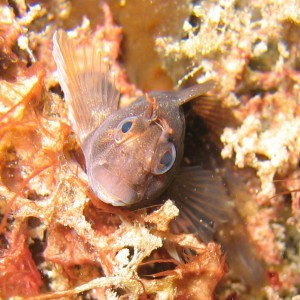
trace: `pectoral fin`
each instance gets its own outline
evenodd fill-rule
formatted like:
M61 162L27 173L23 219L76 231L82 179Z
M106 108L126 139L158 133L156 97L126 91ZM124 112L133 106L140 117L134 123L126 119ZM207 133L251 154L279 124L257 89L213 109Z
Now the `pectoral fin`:
M230 221L233 210L233 205L228 196L221 180L219 176L210 171L204 170L198 166L190 167L182 168L176 177L172 185L167 192L168 197L175 201L176 204L180 210L180 216L172 223L173 229L176 233L195 233L199 234L201 239L205 241L211 240L213 237L216 223L218 224Z
M78 137L81 144L89 134L98 126L102 123L105 118L118 108L119 93L115 87L113 76L107 63L103 62L102 56L95 48L87 47L76 49L73 42L63 30L58 30L53 37L53 56L57 65L58 77L67 102L69 104L72 124L74 130Z
M241 278L248 285L255 288L262 287L266 282L266 275L265 264L256 254L254 245L251 242L250 237L243 223L243 220L236 214L232 223L224 224L218 227L216 237L217 241L222 244L222 250L225 252L229 266L234 272L235 277Z
M174 200L180 210L180 215L171 224L172 230L176 233L193 233L199 236L202 241L207 242L214 239L221 243L222 248L228 260L229 267L237 277L246 282L249 286L260 287L265 283L265 270L263 262L256 255L254 247L251 243L250 239L242 219L237 213L224 185L222 179L217 175L210 171L204 170L197 166L191 167L183 168L176 177L174 182L167 193L168 197Z

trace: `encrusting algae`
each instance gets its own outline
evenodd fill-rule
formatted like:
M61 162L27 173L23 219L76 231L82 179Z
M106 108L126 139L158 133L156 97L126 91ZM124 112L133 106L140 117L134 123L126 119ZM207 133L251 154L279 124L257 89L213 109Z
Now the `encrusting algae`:
M52 35L59 28L68 29L71 37L79 46L98 47L115 72L115 83L121 95L121 108L142 94L134 85L129 83L125 72L119 62L122 28L114 24L112 14L107 4L89 0L85 5L76 1L57 1L52 2L12 1L0 3L0 135L1 179L0 192L0 297L6 299L13 297L36 299L82 298L109 299L291 299L299 297L300 276L299 199L299 89L299 8L298 1L220 1L182 2L181 22L188 16L189 8L193 16L182 24L182 40L177 33L169 37L157 36L156 45L169 78L156 59L152 71L163 78L161 87L170 88L170 80L180 83L213 79L217 83L210 97L217 98L215 104L205 110L197 101L191 105L194 111L202 117L219 149L222 163L213 166L223 178L235 206L235 220L242 220L234 230L243 232L260 257L264 258L268 279L264 286L250 286L232 272L226 261L235 246L226 245L223 251L217 242L201 243L195 234L172 232L170 228L182 210L171 199L150 208L131 210L112 206L100 201L90 189L80 148L72 130L64 97L59 87L55 64L52 55ZM106 1L115 8L116 20L121 10L126 15L126 1ZM218 240L230 241L222 232L227 228L221 227ZM224 111L218 125L212 116ZM148 87L145 73L138 85ZM158 23L148 26L163 26L164 18ZM184 154L184 162L188 165L189 157ZM80 12L85 9L86 17ZM227 158L234 158L231 164Z

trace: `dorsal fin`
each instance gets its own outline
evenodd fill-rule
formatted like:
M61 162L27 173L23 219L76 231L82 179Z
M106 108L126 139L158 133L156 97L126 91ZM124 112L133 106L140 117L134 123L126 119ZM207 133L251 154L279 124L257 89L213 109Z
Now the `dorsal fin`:
M65 99L69 105L70 116L73 128L81 144L82 144L88 135L92 132L102 123L105 118L118 108L119 94L114 84L114 79L108 65L104 62L100 53L93 47L83 47L76 49L73 42L68 36L66 32L62 30L58 30L53 37L53 56L57 65L59 82L65 95Z

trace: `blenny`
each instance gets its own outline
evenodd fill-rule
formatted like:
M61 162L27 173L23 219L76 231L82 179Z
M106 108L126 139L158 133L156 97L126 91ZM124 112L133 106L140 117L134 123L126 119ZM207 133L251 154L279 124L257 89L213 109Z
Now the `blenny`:
M146 206L165 192L175 201L180 210L180 215L173 226L176 232L197 232L202 240L210 240L216 231L226 228L236 217L232 203L220 178L212 172L203 170L199 166L180 168L184 148L185 122L182 105L208 92L215 85L212 80L175 92L153 92L139 98L132 104L127 107L118 109L119 93L116 87L113 73L98 51L92 48L77 49L64 31L60 30L54 34L53 41L54 45L53 56L57 65L58 76L69 110L71 123L79 141L84 155L87 173L90 186L99 199L114 206ZM254 285L261 280L261 269L244 236L243 232L235 239L224 231L220 240L232 241L236 240L244 246L235 245L238 252L241 247L240 256L234 256L242 277L249 283ZM203 106L208 101L203 98ZM229 225L228 232L233 231Z

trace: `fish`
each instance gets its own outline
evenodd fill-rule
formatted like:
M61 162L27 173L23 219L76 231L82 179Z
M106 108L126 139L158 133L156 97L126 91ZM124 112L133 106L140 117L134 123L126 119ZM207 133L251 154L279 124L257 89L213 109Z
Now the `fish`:
M139 202L147 203L162 193L172 180L180 164L183 154L183 143L185 127L185 119L183 114L182 105L196 97L204 94L212 88L214 81L208 81L182 91L174 92L153 92L139 98L129 107L118 109L119 93L115 87L113 75L109 70L109 66L103 62L103 58L92 49L92 53L87 53L88 49L83 49L82 53L77 52L74 45L65 32L59 31L54 34L54 45L53 56L57 64L59 81L70 109L70 117L73 128L77 136L84 155L88 178L91 187L95 194L104 202L117 206L129 206Z
M100 200L113 206L130 207L144 207L163 197L170 197L180 209L180 214L172 226L174 232L183 233L197 233L200 239L206 241L212 240L216 232L221 228L226 228L236 217L233 204L219 176L212 171L204 170L200 166L186 167L181 166L184 151L185 121L183 105L197 98L205 105L208 98L204 96L214 87L214 80L209 80L182 90L165 92L157 91L141 96L133 104L119 109L120 94L116 87L116 79L111 67L94 47L77 48L64 30L57 30L53 37L53 57L56 63L58 79L68 105L71 124L80 144L84 156L87 175L90 187ZM258 274L253 275L254 271L247 272L249 264L255 261L255 255L244 250L235 264L245 267L245 281L252 282L263 281ZM243 232L238 242L249 245ZM229 236L226 232L222 234L222 238ZM228 232L232 231L230 225Z

